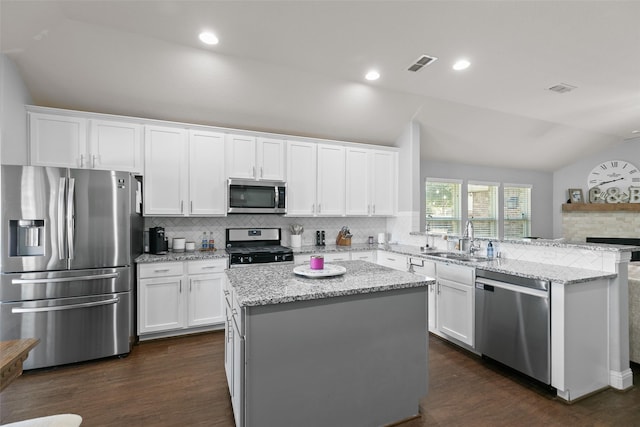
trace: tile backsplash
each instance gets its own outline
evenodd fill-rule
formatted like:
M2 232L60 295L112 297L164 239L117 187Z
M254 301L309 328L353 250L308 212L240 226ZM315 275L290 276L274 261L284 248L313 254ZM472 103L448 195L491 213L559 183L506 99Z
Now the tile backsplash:
M164 227L167 238L183 237L196 243L196 247L199 247L203 232L206 232L208 238L211 231L215 240L216 248L221 249L225 247L225 229L230 228L282 228L282 244L286 246L290 245L290 224L300 224L305 228L302 237L302 245L315 245L315 230L325 230L327 244L334 244L339 230L344 226L348 226L353 236L352 243L366 243L369 236L374 236L377 242L377 234L386 231L386 218L376 217L323 217L293 218L276 215L254 215L238 214L225 217L145 217L145 231L151 227Z

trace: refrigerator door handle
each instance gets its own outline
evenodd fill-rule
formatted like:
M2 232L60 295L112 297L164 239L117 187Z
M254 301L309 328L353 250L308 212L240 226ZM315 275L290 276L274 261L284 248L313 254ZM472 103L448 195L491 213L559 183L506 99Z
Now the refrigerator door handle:
M57 234L58 252L58 256L61 260L66 258L66 250L64 242L65 230L65 221L66 217L65 212L66 178L61 177L59 181L58 191Z
M75 227L74 223L75 211L74 197L75 187L75 178L69 178L69 184L67 198L67 210L66 214L67 226L67 234L68 256L69 259L73 259L75 254L74 235Z
M12 308L12 313L18 314L21 313L32 313L45 312L66 310L98 306L106 305L115 304L119 302L119 297L115 297L107 300L67 305L59 306L46 307L34 308Z
M31 284L48 283L71 282L82 280L95 280L115 278L119 277L119 273L110 273L94 275L76 276L71 277L55 278L49 278L27 279L14 279L10 282L13 284Z

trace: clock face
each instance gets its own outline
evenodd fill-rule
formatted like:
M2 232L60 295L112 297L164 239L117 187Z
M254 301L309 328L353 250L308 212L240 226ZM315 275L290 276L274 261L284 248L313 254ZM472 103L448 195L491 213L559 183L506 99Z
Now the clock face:
M627 193L630 186L640 186L640 172L636 166L624 160L609 160L598 165L589 173L587 185L589 189L597 187L601 190L603 198L609 189L613 189L608 192L610 195L616 189L620 189L620 194Z

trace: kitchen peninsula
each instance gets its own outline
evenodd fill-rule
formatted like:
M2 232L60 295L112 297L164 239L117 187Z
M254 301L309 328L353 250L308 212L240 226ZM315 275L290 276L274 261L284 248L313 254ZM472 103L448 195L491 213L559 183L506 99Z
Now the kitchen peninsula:
M225 365L237 426L270 425L338 425L363 426L388 424L418 414L419 400L427 394L427 287L433 280L362 261L333 263L347 268L344 275L322 278L308 278L295 275L291 264L275 264L227 270L228 282L225 292L227 303Z

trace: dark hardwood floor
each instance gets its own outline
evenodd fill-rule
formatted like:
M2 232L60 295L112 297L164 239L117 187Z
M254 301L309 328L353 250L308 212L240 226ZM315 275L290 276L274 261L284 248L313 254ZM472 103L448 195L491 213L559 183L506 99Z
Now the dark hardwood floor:
M233 426L233 417L224 373L223 356L224 332L220 332L148 342L136 346L128 357L121 359L107 359L48 370L28 371L0 394L0 423L60 413L76 413L83 416L83 426ZM421 418L405 422L402 427L437 426L538 426L629 426L640 425L640 392L637 386L625 392L609 389L570 405L557 400L549 390L493 363L474 356L436 337L430 337L430 377L429 394L420 404ZM634 365L634 384L640 384L640 370Z

